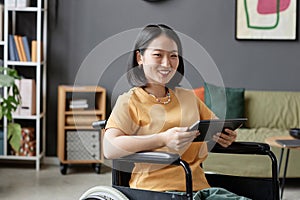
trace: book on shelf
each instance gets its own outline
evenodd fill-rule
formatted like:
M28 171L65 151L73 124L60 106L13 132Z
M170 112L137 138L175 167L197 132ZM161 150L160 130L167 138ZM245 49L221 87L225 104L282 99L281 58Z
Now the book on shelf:
M87 99L76 99L74 100L70 100L69 104L69 108L72 109L83 109L88 108L88 104Z
M20 41L21 42L19 38L21 36L15 35L14 34L14 39L16 46L18 54L20 61L24 62L25 60L24 50L22 49L21 45Z
M15 8L16 6L16 0L7 0L9 1L5 1L5 6L8 8Z
M28 61L25 53L24 42L23 44L22 36L18 35L17 34L17 38L20 46L21 54L23 61L26 62Z
M21 79L20 82L20 90L21 100L20 115L24 115L27 116L36 114L36 89L35 80L31 79Z
M15 61L20 61L20 57L18 53L16 44L14 39L14 35L12 35L12 46L14 53L15 57Z
M9 51L9 60L14 61L18 61L19 59L18 60L16 49L16 45L14 41L14 36L10 34L9 35L8 47Z
M37 58L37 43L39 43L35 40L32 40L31 45L31 51L32 49L31 54L31 59L33 62L37 62L38 61ZM43 44L44 43L40 42L40 61L43 61Z
M21 103L13 114L16 115L28 116L36 114L36 89L35 80L33 79L22 79L18 80L15 80L15 84L16 84L19 90L21 98Z
M20 8L29 7L30 5L30 0L16 0L16 7Z
M24 48L26 59L27 61L31 61L31 57L30 53L31 55L30 51L29 44L27 36L22 36L21 39L22 37L22 41Z
M70 100L70 104L73 105L78 105L87 104L87 99L73 99L75 100Z
M88 108L88 104L84 104L80 105L69 105L69 108L75 110L73 109L78 109L82 110L83 109Z

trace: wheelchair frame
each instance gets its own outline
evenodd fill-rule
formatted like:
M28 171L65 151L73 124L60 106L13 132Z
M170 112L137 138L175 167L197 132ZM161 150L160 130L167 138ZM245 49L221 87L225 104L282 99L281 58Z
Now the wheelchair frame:
M186 162L180 159L179 155L162 152L140 152L122 158L113 160L112 183L113 187L119 190L131 199L141 199L145 200L158 199L168 199L189 200L193 198L192 191L192 179L189 167ZM244 142L234 142L230 147L225 148L217 144L212 148L211 152L218 153L260 155L266 155L270 158L272 165L272 178L260 178L242 177L225 175L215 174L206 174L206 178L211 186L224 188L239 195L254 199L270 199L279 200L279 183L277 163L276 157L270 149L269 145L264 143ZM128 169L128 164L132 164L134 163L149 163L166 164L171 163L175 165L181 165L184 169L186 173L186 196L179 195L162 192L149 191L137 189L128 188L128 181L130 178L130 174L119 169L123 166ZM265 185L264 193L264 197L261 190L257 193L249 192L249 187L255 187L262 189ZM246 187L241 187L242 182ZM238 184L239 189L235 188ZM223 181L219 181L221 177ZM246 179L247 184L244 183ZM185 164L181 164L182 161Z
M189 165L183 160L181 160L179 155L165 152L139 152L134 154L113 160L112 179L112 187L123 193L127 197L131 200L156 200L166 199L183 200L193 200L192 175ZM233 179L238 182L231 183L234 187L229 188L228 190L242 196L254 199L270 199L279 200L279 183L277 163L277 158L271 150L269 145L264 143L250 142L234 142L229 147L225 148L215 143L210 152L217 153L240 154L247 154L266 155L271 159L272 165L272 179L241 177L213 174L214 175L205 174L209 184L213 184L212 186L222 187L227 189L228 183ZM132 168L135 163L147 163L164 164L181 165L185 171L186 179L186 195L181 195L165 192L160 192L137 189L128 188L128 182L131 173L119 169L122 167ZM247 193L250 186L254 187L253 183L259 187L266 185L269 187L264 197L258 196L252 196L253 192ZM237 184L245 182L240 179L246 178L247 182L250 182L241 190L235 191ZM100 121L93 123L93 127L98 129L105 127L105 121ZM216 180L220 175L224 181L225 179L225 184L219 184L223 181ZM84 200L93 199L101 199L94 196L90 199L88 195ZM263 184L258 184L258 180L262 180ZM260 190L258 194L262 194Z

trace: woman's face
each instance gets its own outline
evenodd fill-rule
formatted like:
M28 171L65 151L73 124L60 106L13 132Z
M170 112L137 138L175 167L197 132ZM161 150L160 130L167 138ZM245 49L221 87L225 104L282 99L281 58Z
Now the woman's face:
M175 74L177 70L179 63L178 47L174 41L165 35L163 34L153 40L148 46L143 55L140 54L140 52L137 52L137 60L138 64L142 64L145 76L149 84L155 84L166 85L172 78Z

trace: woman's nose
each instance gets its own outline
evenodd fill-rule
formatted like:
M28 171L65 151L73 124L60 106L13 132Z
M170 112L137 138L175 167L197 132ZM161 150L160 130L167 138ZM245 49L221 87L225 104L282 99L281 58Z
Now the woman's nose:
M164 55L161 63L161 65L165 67L169 67L170 65L169 57L165 55L165 57Z

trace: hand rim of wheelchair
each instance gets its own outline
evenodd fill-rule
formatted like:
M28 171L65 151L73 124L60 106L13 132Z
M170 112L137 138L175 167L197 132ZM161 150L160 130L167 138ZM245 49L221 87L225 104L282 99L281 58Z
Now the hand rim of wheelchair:
M80 200L87 200L91 199L96 200L96 199L103 200L107 199L120 200L129 200L123 193L116 189L111 186L97 186L93 187L88 190L83 194L81 196L79 199Z

